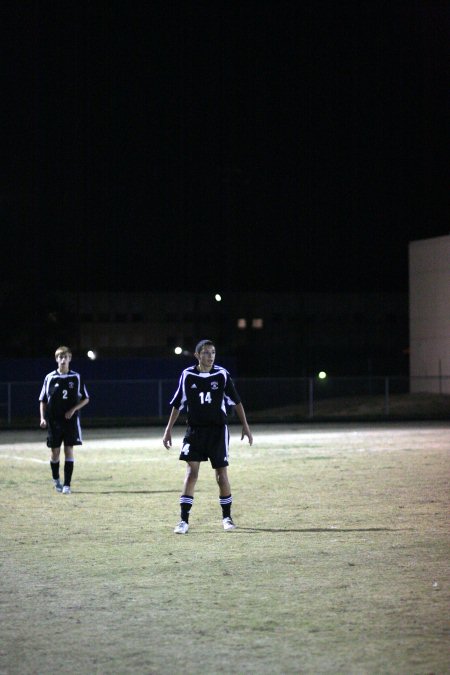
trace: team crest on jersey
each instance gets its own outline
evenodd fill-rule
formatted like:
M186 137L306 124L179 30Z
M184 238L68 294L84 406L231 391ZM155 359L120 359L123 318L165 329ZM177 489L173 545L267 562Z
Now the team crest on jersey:
M69 382L68 387L69 385L69 389L73 389L74 385L74 384L73 382Z
M219 386L217 381L213 381L211 384L211 389L213 390L217 390Z

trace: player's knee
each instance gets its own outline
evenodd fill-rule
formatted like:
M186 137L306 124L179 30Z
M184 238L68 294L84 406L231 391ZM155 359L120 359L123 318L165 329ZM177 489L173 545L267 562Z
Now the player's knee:
M227 473L222 471L216 471L216 480L219 486L226 484L228 481Z

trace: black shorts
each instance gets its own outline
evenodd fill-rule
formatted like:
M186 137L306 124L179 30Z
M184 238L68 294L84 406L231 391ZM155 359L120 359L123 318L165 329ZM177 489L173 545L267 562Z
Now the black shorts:
M187 427L186 433L183 440L182 448L179 459L188 462L192 461L196 462L200 462L209 460L214 469L228 466L229 432L227 425L221 426Z
M74 415L71 419L47 419L48 426L47 447L52 448L60 448L63 443L67 446L71 446L82 445L82 436L80 422L78 415Z

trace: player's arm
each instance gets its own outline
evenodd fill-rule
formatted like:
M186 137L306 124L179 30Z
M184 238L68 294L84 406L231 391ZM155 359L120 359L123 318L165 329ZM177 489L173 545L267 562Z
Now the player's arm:
M246 435L251 446L253 442L253 437L247 421L245 412L242 403L238 403L235 407L236 412L242 425L242 432L241 439L242 441Z
M172 429L177 420L179 416L180 412L177 408L173 407L167 424L163 438L163 444L168 450L172 445L172 437L171 435Z
M48 404L44 401L40 401L40 427L42 428L46 428L47 426L47 421L45 417L46 409Z
M82 399L74 406L65 413L65 418L67 419L71 419L75 412L79 410L88 404L90 399L87 397L83 399Z

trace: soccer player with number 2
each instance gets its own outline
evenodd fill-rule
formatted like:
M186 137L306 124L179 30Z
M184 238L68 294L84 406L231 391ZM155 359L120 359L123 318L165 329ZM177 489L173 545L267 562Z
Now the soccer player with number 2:
M51 458L50 463L54 487L58 493L71 494L71 481L74 464L74 457L73 446L82 444L82 435L79 416L79 410L90 402L87 391L80 374L69 368L72 356L70 348L65 346L59 346L55 353L57 369L46 375L39 398L40 406L40 427L48 430L47 445L51 450ZM64 444L65 461L64 466L64 485L60 481L60 447Z
M195 354L198 364L187 368L181 373L178 387L171 401L172 409L163 438L163 444L168 450L172 445L172 429L182 410L187 412L187 426L179 459L187 463L182 495L180 498L181 520L173 531L178 534L187 534L189 527L189 515L193 503L195 486L198 478L200 463L209 460L214 471L219 488L219 503L221 507L223 527L225 531L234 530L236 526L231 517L232 496L227 471L229 463L229 430L227 424L227 406L234 406L242 426L241 441L246 435L251 446L253 439L241 400L228 371L224 368L215 364L216 351L213 341L204 339L196 345Z

